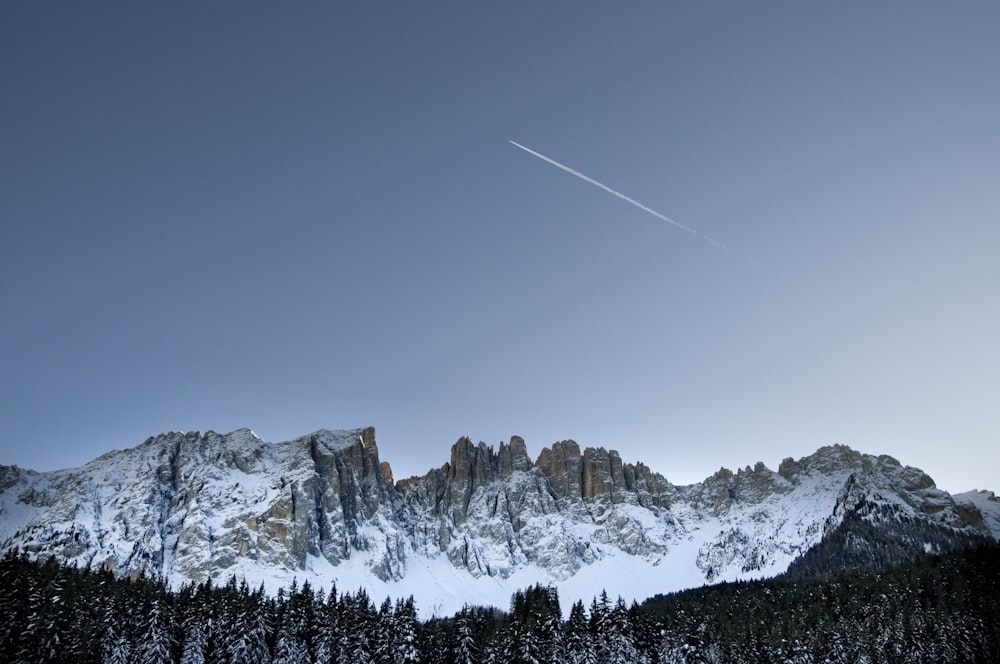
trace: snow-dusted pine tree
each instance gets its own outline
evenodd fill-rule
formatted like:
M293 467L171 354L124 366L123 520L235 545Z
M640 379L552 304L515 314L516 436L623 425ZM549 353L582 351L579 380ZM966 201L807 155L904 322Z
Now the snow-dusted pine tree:
M571 608L569 619L567 623L563 640L563 656L568 664L597 664L597 658L594 650L585 609L582 601L577 601Z
M421 658L418 646L416 610L412 596L404 601L397 601L393 613L393 661L397 663L406 664L419 662Z
M133 660L131 646L126 635L112 626L108 630L105 635L102 645L102 664L132 664Z
M623 599L619 598L614 609L610 613L607 622L607 664L643 664L645 658L635 647L628 611Z
M172 664L173 660L172 650L174 645L170 629L171 619L169 608L163 595L157 595L153 599L143 632L141 642L138 646L138 661L142 664Z
M205 664L208 641L208 636L206 632L206 619L199 613L193 613L191 618L186 621L184 632L180 664Z
M310 659L306 646L299 638L289 633L288 629L280 629L278 635L274 654L271 660L271 664L310 664Z
M246 605L238 612L233 628L233 633L227 651L230 662L241 662L241 664L268 664L270 657L267 645L268 629L266 622L266 617L261 607L251 603Z
M473 619L468 607L463 607L463 609L456 619L457 627L457 640L455 646L455 664L474 664L477 660L478 649L476 643Z

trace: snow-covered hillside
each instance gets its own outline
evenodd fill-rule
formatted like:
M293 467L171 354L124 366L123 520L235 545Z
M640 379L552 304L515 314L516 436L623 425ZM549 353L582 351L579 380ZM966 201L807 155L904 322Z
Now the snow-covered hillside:
M675 486L642 464L623 463L617 452L562 441L529 460L524 441L516 437L497 449L463 438L453 445L449 462L425 475L394 483L388 464L380 462L373 428L344 431L322 431L285 443L266 443L247 429L226 433L167 433L128 450L109 453L80 468L44 473L0 465L0 548L118 573L160 576L175 585L209 579L222 584L233 575L274 591L296 578L319 587L365 588L373 598L414 596L422 616L453 613L466 604L506 606L513 591L539 582L557 586L567 608L576 598L588 601L603 589L630 600L714 582L776 576L862 507L878 506L878 513L960 538L1000 536L1000 511L992 494L964 494L958 503L917 469L903 466L890 457L864 455L843 446L826 447L799 461L785 460L776 473L761 464L734 472L724 469L694 486Z
M1000 499L992 491L981 490L962 493L954 496L956 503L970 505L981 513L994 538L1000 540Z

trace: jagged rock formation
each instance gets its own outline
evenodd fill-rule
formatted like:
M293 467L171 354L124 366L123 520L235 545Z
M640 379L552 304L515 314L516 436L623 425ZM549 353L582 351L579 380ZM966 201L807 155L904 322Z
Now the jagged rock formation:
M380 460L373 428L348 431L322 431L284 443L268 444L246 429L227 434L167 433L129 450L109 453L79 469L40 473L0 465L0 551L19 550L35 557L53 556L69 564L110 569L121 575L159 575L174 583L226 580L233 575L274 588L300 576L320 585L364 586L379 594L415 594L426 610L452 610L467 601L505 605L511 589L537 582L558 583L569 595L592 596L596 582L637 597L712 581L776 575L821 543L840 542L824 559L879 564L916 551L936 550L999 534L1000 510L992 494L975 494L957 502L921 471L903 466L890 457L865 455L843 446L827 447L804 459L783 461L776 473L760 464L733 472L724 468L699 484L677 487L641 463L624 463L617 452L561 440L530 461L524 440L516 436L496 449L463 437L452 446L449 462L425 475L393 482L391 467ZM859 539L862 523L868 538L884 535L892 542L892 559L874 559ZM815 554L799 566L819 569Z

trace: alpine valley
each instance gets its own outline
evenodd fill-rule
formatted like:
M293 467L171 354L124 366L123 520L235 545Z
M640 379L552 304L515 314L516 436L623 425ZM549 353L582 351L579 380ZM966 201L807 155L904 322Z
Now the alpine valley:
M588 601L603 589L629 600L718 582L772 577L782 574L814 575L847 569L873 569L1000 538L1000 501L990 491L951 495L937 488L929 476L888 456L866 455L844 446L825 447L800 460L785 459L776 472L760 464L733 472L724 468L698 484L677 487L642 463L625 463L616 451L563 441L543 449L533 462L521 437L495 448L462 437L452 446L449 462L425 475L394 481L389 465L380 460L373 429L321 431L284 443L266 443L250 431L161 434L131 449L109 453L80 468L42 473L0 465L0 554L14 551L83 568L112 570L116 575L160 577L175 587L209 580L220 585L234 577L273 593L297 580L320 588L363 589L373 597L413 597L422 616L450 615L469 605L507 607L513 592L537 583L556 587L567 608L577 600Z

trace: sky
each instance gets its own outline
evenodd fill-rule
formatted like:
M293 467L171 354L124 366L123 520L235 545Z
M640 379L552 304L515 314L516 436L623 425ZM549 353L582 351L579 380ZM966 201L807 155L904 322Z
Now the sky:
M75 466L165 431L252 429L265 440L283 441L323 428L376 427L380 452L401 479L442 465L461 435L494 445L520 434L532 456L560 439L618 450L626 461L642 461L677 485L697 482L720 468L779 462L836 442L924 469L946 490L1000 489L1000 8L997 2L430 2L10 2L0 6L0 463L44 470ZM686 231L510 143L515 141L696 232Z

